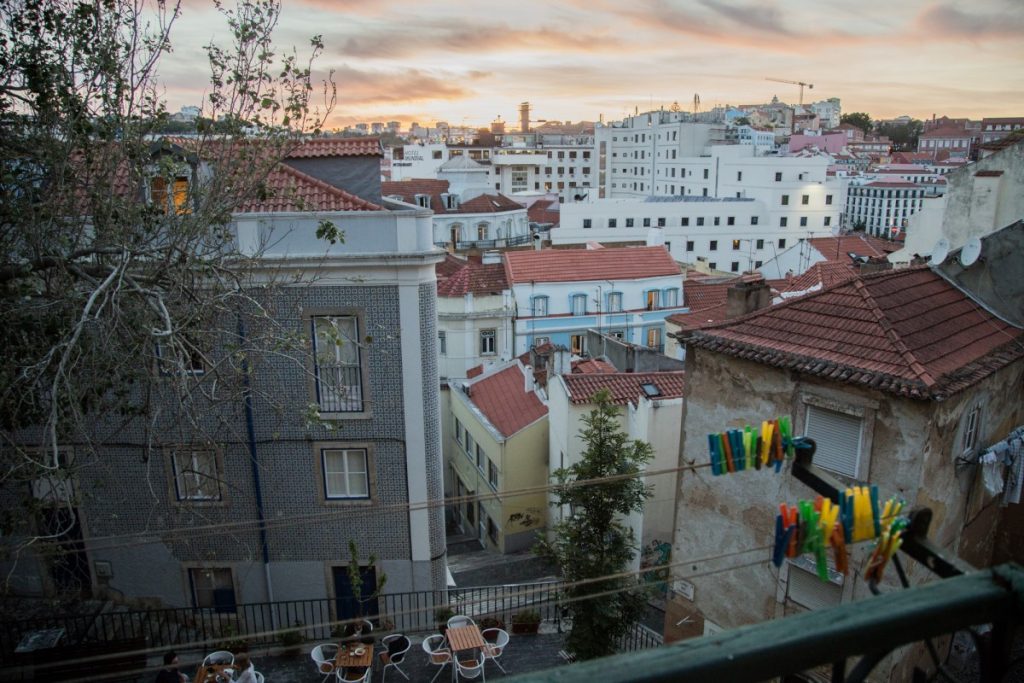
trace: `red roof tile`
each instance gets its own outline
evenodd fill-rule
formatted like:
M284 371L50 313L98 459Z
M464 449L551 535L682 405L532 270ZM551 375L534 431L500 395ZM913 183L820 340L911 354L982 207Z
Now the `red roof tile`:
M466 262L463 266L443 280L439 279L437 288L439 296L463 296L468 293L481 294L497 294L508 288L504 267L503 263L483 264L472 262Z
M595 359L587 359L572 362L572 372L580 374L599 374L616 373L617 369L610 363L606 361Z
M847 235L813 238L809 239L810 244L823 256L828 260L849 263L849 253L865 256L881 257L901 249L900 245L876 237L858 233Z
M467 370L467 378L471 379L479 376L483 374L484 370L484 366L481 364L471 368Z
M941 399L970 385L1024 354L1022 331L985 312L959 290L926 267L859 275L848 282L696 332L688 345L841 382L873 387L885 392L922 399Z
M362 211L383 210L379 206L331 185L284 164L278 164L276 168L268 174L266 183L267 195L263 198L254 198L244 203L235 210L239 213L264 213L286 211Z
M561 375L569 392L570 402L576 405L590 403L594 394L603 389L607 389L611 393L612 403L619 405L630 403L636 403L639 397L646 394L641 387L642 384L653 384L660 392L656 399L678 398L683 395L685 372L681 371L672 372L581 374Z
M846 262L840 261L826 261L815 263L802 274L788 281L782 280L777 287L777 291L786 298L799 293L801 294L821 290L851 279L856 276L858 271L848 259Z
M400 181L382 181L381 186L382 196L399 196L405 203L416 204L416 195L430 195L430 209L439 214L482 213L496 213L521 210L525 207L501 194L483 194L461 203L456 209L446 208L440 194L449 192L449 180L427 179L408 179Z
M291 159L348 156L383 156L383 149L379 138L373 137L331 138L315 138L302 141L289 151L286 157Z
M499 194L483 194L461 203L457 210L446 210L445 213L489 213L521 210L525 210L522 205L509 198Z
M1001 170L980 170L975 173L975 177L1001 177L1005 172Z
M524 368L517 363L503 370L477 380L469 384L469 397L471 401L501 435L507 438L546 415L548 409L533 390L526 391L526 379Z
M649 247L632 247L588 250L582 249L505 252L504 257L507 278L510 284L534 282L559 282L633 279L675 275L681 275L680 267L662 246Z
M558 202L553 200L537 200L528 209L528 220L533 223L548 224L552 224L558 226L560 222L560 214Z

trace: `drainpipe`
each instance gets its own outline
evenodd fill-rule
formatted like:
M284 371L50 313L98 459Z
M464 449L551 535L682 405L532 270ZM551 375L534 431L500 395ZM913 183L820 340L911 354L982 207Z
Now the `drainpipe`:
M270 569L269 548L262 497L254 418L254 408L250 380L250 370L247 356L243 351L242 362L243 390L249 454L255 493L255 499L266 586L267 597L268 603L273 603L274 599ZM240 347L244 349L246 334L241 312L237 318L237 334L239 338ZM272 631L278 630L276 610L270 609Z

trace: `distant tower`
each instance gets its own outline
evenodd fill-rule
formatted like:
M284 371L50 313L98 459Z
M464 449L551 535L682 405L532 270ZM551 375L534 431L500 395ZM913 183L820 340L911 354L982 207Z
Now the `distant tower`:
M497 135L501 135L505 134L505 122L501 120L499 115L496 120L491 122L490 126L490 130L492 134Z
M522 133L529 133L530 110L530 106L529 102L522 102L519 107L520 123L520 129Z

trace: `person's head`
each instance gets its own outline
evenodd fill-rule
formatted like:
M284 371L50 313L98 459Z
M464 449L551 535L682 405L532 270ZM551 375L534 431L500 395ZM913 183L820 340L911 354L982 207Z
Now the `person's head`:
M234 668L239 671L244 671L249 668L250 664L250 658L248 653L241 653L236 655L234 659Z
M166 666L178 665L178 655L173 650L166 652L163 658L164 664Z

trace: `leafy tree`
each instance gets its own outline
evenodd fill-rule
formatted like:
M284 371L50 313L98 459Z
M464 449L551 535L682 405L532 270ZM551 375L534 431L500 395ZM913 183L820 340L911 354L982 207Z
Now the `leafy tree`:
M841 114L840 123L848 123L860 129L866 134L870 133L873 128L872 120L869 114L862 112L855 112L847 114Z
M653 456L651 445L640 441L630 441L618 423L618 409L612 404L609 392L603 389L592 397L597 406L584 420L581 435L587 446L579 463L555 472L554 505L569 506L571 514L553 527L551 540L540 541L538 554L556 563L569 586L564 593L572 619L572 629L567 639L568 649L583 660L614 654L617 639L626 633L642 615L646 607L647 594L636 576L598 579L627 571L637 551L637 542L631 528L623 522L623 517L633 512L641 512L652 491L637 477L629 476L599 484L575 485L577 481L636 474Z
M734 125L741 126L746 125L750 125L750 119L744 116L743 117L739 117L734 120Z
M229 230L232 212L247 201L267 194L266 177L302 134L317 131L333 103L334 86L324 82L322 106L311 76L311 62L323 50L319 37L312 39L308 60L275 51L271 36L281 11L277 0L242 0L236 9L219 7L229 30L229 44L206 47L211 74L202 114L218 128L176 144L152 137L169 122L157 75L160 61L172 48L172 29L181 8L158 0L17 0L0 4L0 306L0 345L5 350L0 372L0 489L6 503L0 530L25 529L22 512L8 503L28 482L94 463L104 440L117 441L119 432L132 422L151 438L159 405L190 429L214 400L238 401L247 360L258 347L286 353L289 343L264 315L263 338L254 333L245 344L236 341L227 357L216 361L208 355L213 337L232 339L240 311L261 312L247 287L250 261L239 257ZM75 442L75 463L69 461L64 446ZM187 371L198 363L204 367L203 374Z
M875 130L877 134L887 136L893 144L894 149L899 151L916 150L918 138L923 132L923 123L919 120L914 119L904 124L898 124L890 122L880 124Z

